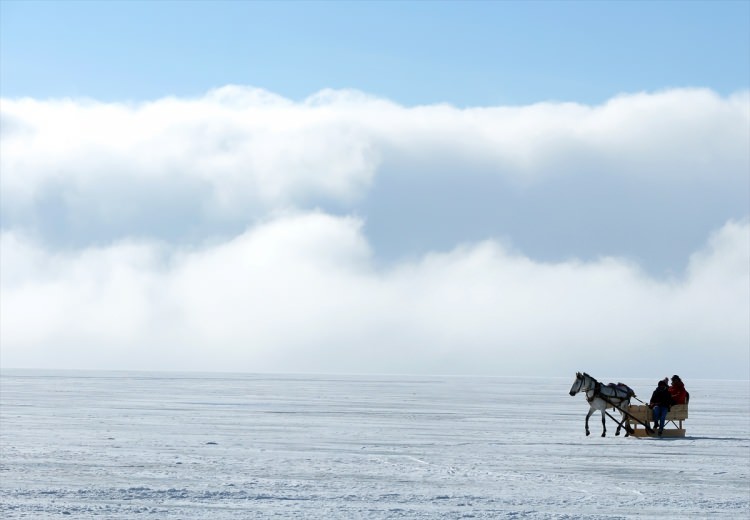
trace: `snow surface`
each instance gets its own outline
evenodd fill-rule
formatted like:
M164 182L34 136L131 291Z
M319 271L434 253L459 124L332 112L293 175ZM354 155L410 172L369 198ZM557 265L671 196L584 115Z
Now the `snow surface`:
M592 417L592 437L584 436L585 399L567 395L574 377L557 379L420 377L354 377L7 371L0 380L0 517L5 518L154 518L175 519L318 518L322 519L439 518L747 518L750 511L750 385L748 381L685 381L692 398L685 439L643 439L614 437L615 424L608 420L608 436L602 439L599 415ZM646 401L656 381L626 381Z

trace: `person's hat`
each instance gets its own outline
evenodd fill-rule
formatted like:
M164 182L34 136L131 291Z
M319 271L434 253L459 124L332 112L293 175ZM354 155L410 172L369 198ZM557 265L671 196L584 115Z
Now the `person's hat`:
M673 375L671 379L674 380L676 380L680 381L682 379L677 375Z
M665 386L668 384L664 381L666 380L661 380L658 382L658 386Z

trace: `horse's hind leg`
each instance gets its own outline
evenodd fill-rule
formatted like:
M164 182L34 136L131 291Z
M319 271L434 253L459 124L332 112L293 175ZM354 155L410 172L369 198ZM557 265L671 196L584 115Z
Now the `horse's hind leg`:
M623 410L621 408L620 412L621 418L621 422L619 423L616 435L619 435L621 427L625 429L625 437L626 437L630 436L631 432L631 428L627 421L627 417Z
M602 425L603 429L601 437L606 437L606 429L605 412L603 409L601 412Z

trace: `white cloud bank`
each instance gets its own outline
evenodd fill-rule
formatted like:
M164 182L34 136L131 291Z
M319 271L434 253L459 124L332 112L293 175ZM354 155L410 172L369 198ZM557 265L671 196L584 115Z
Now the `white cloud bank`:
M723 98L707 90L689 89L620 96L598 107L549 102L530 106L459 109L448 106L403 107L354 92L323 92L298 104L252 88L226 87L195 99L165 99L134 105L72 100L3 99L0 165L1 236L0 361L3 367L182 369L204 370L530 374L551 375L586 370L602 373L664 376L666 370L696 377L747 377L750 363L750 278L747 213L710 220L716 232L692 257L684 274L666 279L653 277L628 260L604 257L598 260L541 262L492 240L460 244L382 266L363 231L363 220L314 210L321 201L333 201L354 215L384 172L416 178L414 206L436 175L495 175L521 190L575 176L584 189L573 194L584 202L589 196L579 178L628 179L635 192L660 197L643 223L669 212L669 187L688 185L694 193L715 185L713 206L720 206L723 194L746 191L750 157L750 99L747 92ZM151 230L171 221L195 224L228 219L244 231L215 234L177 244ZM73 248L59 248L50 237L75 228L81 235ZM44 218L52 224L47 234L34 232ZM617 187L599 191L617 197Z
M430 175L449 164L457 173L480 168L521 184L582 171L592 175L636 177L648 182L691 182L697 179L743 179L750 165L746 146L750 135L750 103L747 91L723 98L708 90L688 89L620 96L598 107L567 103L544 103L528 106L460 109L448 106L404 107L356 92L324 91L298 104L258 89L223 87L197 99L165 99L134 105L71 100L2 99L2 155L0 162L4 217L20 223L38 216L53 195L73 219L135 220L139 211L164 205L169 199L182 198L197 219L256 217L276 207L299 206L321 198L349 204L364 196L384 166L409 175Z
M490 241L432 255L382 271L375 267L358 220L308 212L269 221L229 241L198 249L182 250L163 244L127 242L77 252L51 253L9 231L2 235L2 366L272 371L528 374L553 375L584 369L600 373L659 376L665 370L695 377L747 377L750 339L750 224L731 221L713 235L705 248L692 257L685 277L656 281L629 263L609 257L593 262L539 263Z

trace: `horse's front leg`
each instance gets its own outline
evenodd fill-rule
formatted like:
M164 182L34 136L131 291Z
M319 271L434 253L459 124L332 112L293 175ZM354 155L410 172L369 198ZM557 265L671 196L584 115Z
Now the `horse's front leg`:
M585 419L585 430L586 436L590 436L589 423L589 419L595 410L591 407Z

